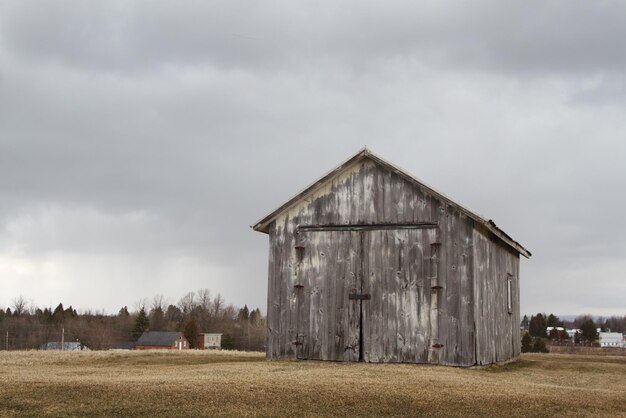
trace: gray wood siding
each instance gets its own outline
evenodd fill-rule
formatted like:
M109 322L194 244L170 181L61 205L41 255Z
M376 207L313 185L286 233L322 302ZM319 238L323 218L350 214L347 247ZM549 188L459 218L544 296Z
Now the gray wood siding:
M431 344L431 283L429 278L430 270L430 245L435 239L436 233L435 229L414 229L412 230L380 230L363 233L363 246L367 254L364 258L363 269L363 292L371 295L371 299L363 302L363 328L364 360L370 362L400 362L427 363Z
M475 305L476 341L476 358L477 364L488 364L510 360L520 355L521 346L519 323L519 256L499 245L484 232L475 230L473 234L474 248L474 275L475 279L474 298L480 302ZM507 300L507 279L512 279L512 313L508 313Z
M474 325L474 308L472 254L472 240L473 222L453 207L449 206L445 210L440 212L439 224L441 247L439 265L439 284L442 288L440 298L438 318L438 343L442 345L438 354L438 362L442 364L467 366L475 364Z
M303 259L299 261L298 269L302 271L295 290L298 299L296 326L298 331L297 358L306 359L345 361L358 361L359 355L358 301L349 300L348 294L357 292L357 274L361 267L361 237L359 232L328 231L305 233L301 243L306 245Z
M519 355L519 254L504 247L479 226L458 207L373 161L367 159L358 161L335 175L276 216L269 229L270 245L267 325L267 359L309 358L346 361L359 360L359 304L363 305L363 360L374 362L423 362L466 366L506 360ZM433 229L385 229L366 231L326 231L297 229L304 226L417 224L437 224ZM506 283L507 273L513 278L514 306L512 315L506 310ZM371 294L371 300L349 300L347 295L359 290L359 283L363 284L363 293Z

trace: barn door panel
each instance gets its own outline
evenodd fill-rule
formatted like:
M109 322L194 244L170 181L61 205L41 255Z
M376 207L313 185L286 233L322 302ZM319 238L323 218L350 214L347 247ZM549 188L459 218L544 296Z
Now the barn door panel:
M359 357L360 344L359 335L359 306L348 296L360 289L361 249L361 234L354 231L315 231L307 233L305 252L300 268L302 285L298 302L298 331L299 345L297 351L297 358L324 360L347 361L357 361Z
M434 241L434 229L405 229L403 230L375 230L364 233L363 242L365 257L363 261L363 293L370 294L370 300L363 302L363 360L371 362L427 362L430 340L430 306L431 288L428 276L429 269L430 243Z

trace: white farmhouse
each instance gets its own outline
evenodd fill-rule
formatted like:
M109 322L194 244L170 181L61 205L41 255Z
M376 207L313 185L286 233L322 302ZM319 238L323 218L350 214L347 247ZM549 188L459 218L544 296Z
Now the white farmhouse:
M625 347L624 342L624 337L622 333L612 332L599 332L599 341L601 347L617 347L621 348Z
M199 335L199 342L198 349L221 349L221 343L222 333L203 333Z

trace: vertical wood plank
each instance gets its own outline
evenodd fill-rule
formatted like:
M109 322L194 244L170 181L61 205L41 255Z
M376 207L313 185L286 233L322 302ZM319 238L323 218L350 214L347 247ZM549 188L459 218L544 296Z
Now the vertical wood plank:
M444 364L465 365L507 360L519 354L519 255L503 246L501 242L484 231L476 232L469 219L452 204L447 207L445 202L386 168L365 159L350 168L281 216L270 229L270 251L268 267L267 358L315 358L349 360L358 357L358 307L361 303L369 316L363 318L363 353L367 361L433 361L431 340L443 344L437 357ZM301 275L304 288L295 290L294 233L298 225L320 225L361 223L438 222L438 236L432 231L412 231L334 232L312 238L303 262L307 270ZM431 242L441 242L439 281L443 289L437 293L431 292L429 255ZM371 294L372 300L360 302L347 300L347 295L361 278L363 292ZM514 307L512 315L506 309L506 280L509 273L513 278ZM302 347L292 343L300 338Z

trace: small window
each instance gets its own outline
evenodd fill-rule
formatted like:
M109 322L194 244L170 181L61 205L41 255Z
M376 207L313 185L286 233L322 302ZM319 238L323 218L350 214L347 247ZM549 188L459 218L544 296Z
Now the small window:
M510 275L507 280L507 310L509 314L512 314L513 310L512 293L512 279Z

